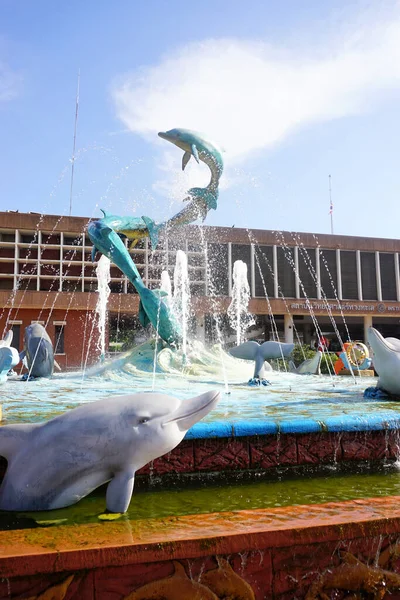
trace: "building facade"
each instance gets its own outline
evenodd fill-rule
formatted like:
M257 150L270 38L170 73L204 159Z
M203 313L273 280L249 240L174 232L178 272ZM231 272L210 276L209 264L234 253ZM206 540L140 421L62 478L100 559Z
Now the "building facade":
M248 309L257 319L255 334L258 339L281 339L310 343L318 332L343 339L365 340L367 327L373 324L386 336L400 337L400 301L399 240L305 233L280 232L231 228L190 226L169 233L153 253L146 238L129 251L146 285L152 288L159 287L162 270L167 270L172 278L177 249L187 253L192 300L193 322L197 335L210 341L215 338L212 315L218 314L224 335L229 333L225 316L232 294L232 273L234 262L240 259L247 264L251 296ZM42 322L54 343L57 362L65 369L88 365L98 358L96 317L97 289L96 264L91 261L92 244L85 231L89 219L13 212L0 212L0 335L10 328L14 330L14 345L22 351L24 328L33 321ZM109 315L113 330L137 330L138 297L133 286L116 266L111 266Z

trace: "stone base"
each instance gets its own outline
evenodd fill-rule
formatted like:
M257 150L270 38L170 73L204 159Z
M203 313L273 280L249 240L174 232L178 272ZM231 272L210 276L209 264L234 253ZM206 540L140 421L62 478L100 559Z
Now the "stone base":
M356 598L384 598L400 600L400 497L370 498L338 503L257 510L134 521L123 519L111 523L26 529L0 532L0 600L42 600L46 598L63 598L67 600L117 600L157 598L214 600L227 597L248 600L308 600Z

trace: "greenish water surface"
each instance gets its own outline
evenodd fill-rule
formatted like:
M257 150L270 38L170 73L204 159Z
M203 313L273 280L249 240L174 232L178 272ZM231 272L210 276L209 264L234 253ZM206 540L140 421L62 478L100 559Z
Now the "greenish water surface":
M202 485L197 487L150 491L135 491L126 518L132 520L161 518L182 515L279 507L295 505L316 504L362 498L400 495L400 468L396 463L376 471L354 474L343 474L333 470L323 475L305 476L277 481L267 481L263 479L250 483L230 485ZM105 514L105 496L103 488L70 508L41 512L19 513L0 512L0 530L94 523L115 518L115 516Z

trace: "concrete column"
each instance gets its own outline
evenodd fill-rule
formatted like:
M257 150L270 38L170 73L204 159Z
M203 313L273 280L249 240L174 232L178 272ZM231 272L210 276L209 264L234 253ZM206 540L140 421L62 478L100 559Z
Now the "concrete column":
M299 265L298 246L294 246L294 256L295 276L295 295L296 299L300 299L300 282Z
M273 247L273 263L274 283L274 297L277 298L279 297L279 289L278 274L277 253L277 247L275 244Z
M250 264L251 268L250 277L250 281L251 297L255 298L255 249L254 244L251 244L250 248L251 252Z
M382 300L382 292L381 279L380 262L380 258L379 253L377 250L375 253L375 260L376 276L377 296L377 300L381 302Z
M321 290L321 281L320 260L320 250L318 246L315 250L316 264L316 274L317 286L316 284L317 290L317 299L321 299L322 295Z
M358 296L358 300L363 301L362 286L361 263L361 254L359 250L357 250L356 253L356 260L357 278Z
M397 297L397 301L400 301L400 279L399 260L399 253L395 253L394 258L395 256L395 275L396 283Z
M291 315L285 313L284 318L284 338L285 343L293 343L293 323Z
M232 278L232 243L228 241L228 296L231 297L232 295L232 289L233 285Z
M338 299L341 300L343 299L342 292L341 268L341 258L340 249L336 249L336 253L337 271L337 291Z
M368 334L368 328L372 326L373 322L373 320L372 315L366 315L363 317L364 321L364 343L368 344L367 343L368 339L367 332Z
M205 319L204 315L197 315L196 318L196 340L201 342L205 345Z

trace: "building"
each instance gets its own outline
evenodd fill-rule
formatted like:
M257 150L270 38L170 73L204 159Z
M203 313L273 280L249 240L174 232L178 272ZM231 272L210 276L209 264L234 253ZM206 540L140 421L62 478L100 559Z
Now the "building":
M309 343L318 332L335 336L338 332L342 339L365 340L366 328L374 323L385 336L400 337L400 287L399 264L400 240L305 233L278 232L232 228L190 226L170 233L153 253L146 238L129 251L148 287L158 287L162 271L167 270L172 277L177 249L187 252L194 315L193 326L197 328L197 335L209 340L215 339L212 314L221 314L220 329L227 335L226 313L232 291L232 266L237 259L247 263L251 295L249 311L257 316L256 336L266 339L272 337ZM0 212L0 335L12 326L14 333L13 345L22 350L24 328L33 321L42 322L54 342L57 362L65 369L86 366L98 358L96 318L97 289L96 264L91 261L92 244L85 231L88 219L14 212ZM137 331L138 297L132 285L116 267L111 267L109 311L111 327L110 339Z

